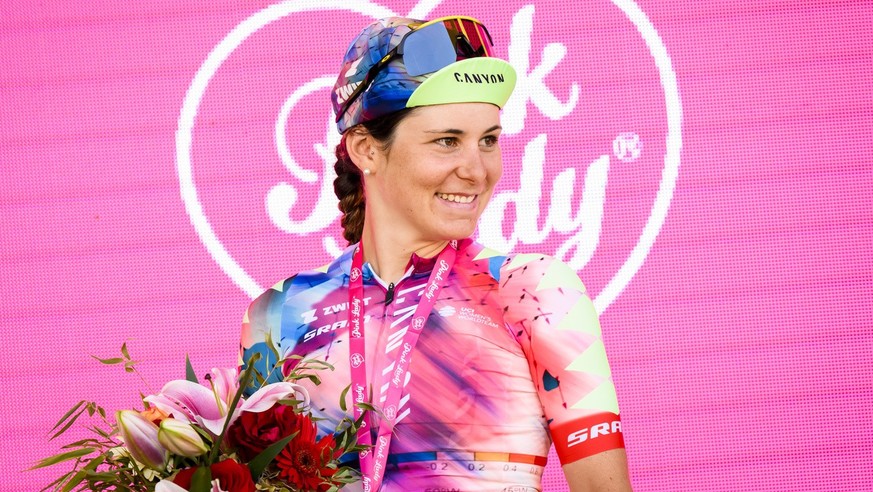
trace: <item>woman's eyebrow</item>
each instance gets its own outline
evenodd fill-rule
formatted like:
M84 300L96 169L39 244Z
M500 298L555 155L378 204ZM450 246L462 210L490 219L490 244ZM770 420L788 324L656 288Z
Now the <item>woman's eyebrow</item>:
M465 133L463 130L451 128L447 128L449 129L431 130L425 130L425 133L443 134L447 134L462 135Z
M425 130L424 133L445 134L462 135L466 133L465 131L459 129L451 128L446 129L436 130ZM481 133L486 134L503 128L499 125L494 125Z

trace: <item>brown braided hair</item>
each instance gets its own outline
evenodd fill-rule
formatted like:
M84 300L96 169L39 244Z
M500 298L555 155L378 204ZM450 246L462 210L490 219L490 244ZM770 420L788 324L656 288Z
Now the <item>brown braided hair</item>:
M335 150L337 161L334 166L337 176L334 180L334 191L339 201L338 207L342 213L341 222L343 229L343 236L350 244L359 242L362 236L365 213L365 197L361 171L354 163L349 156L346 144L346 136L348 132L365 131L379 142L383 151L388 151L393 140L395 130L399 123L415 109L414 108L402 110L376 119L364 122L359 125L363 130L356 127L347 130Z

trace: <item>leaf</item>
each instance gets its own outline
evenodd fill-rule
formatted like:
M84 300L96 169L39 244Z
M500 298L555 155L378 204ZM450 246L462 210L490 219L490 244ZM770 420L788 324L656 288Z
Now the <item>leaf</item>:
M125 360L130 360L130 356L127 347L126 342L124 342L121 347L121 352Z
M52 428L49 432L51 432L63 424L63 422L79 409L83 405L87 403L85 400L81 400L68 411Z
M74 424L79 417L85 412L88 407L87 407L82 408L74 415L54 434L49 438L49 442L50 441L58 437L64 433L68 428Z
M320 377L316 374L313 374L306 377L315 385L321 385L322 381Z
M71 471L61 476L40 490L40 492L45 492L51 490L57 490L57 487L66 482L75 472Z
M244 386L242 382L243 376L243 370L241 366L240 370L241 372L238 380L241 388L259 388L266 384L266 378L261 373L261 371L255 371L253 374L253 378L250 379L248 385ZM261 358L261 353L254 353L251 357L243 362L246 372L249 367L254 367ZM253 385L251 384L252 380L253 380L257 383Z
M363 410L368 411L373 411L378 413L381 414L381 413L376 407L371 404L365 402L362 402L354 404Z
M106 439L112 439L115 429L105 430L95 426L91 427L90 426L90 430L96 434Z
M341 433L337 436L339 436L336 441L337 445L340 449L344 449L347 447L348 443L348 434L346 433Z
M278 399L277 403L285 406L296 407L300 405L303 401L304 400L292 399Z
M124 359L120 357L103 359L92 355L91 357L106 365L112 365L119 364L124 362Z
M62 449L76 448L80 448L88 446L90 444L94 445L98 445L98 441L93 438L87 438L75 442L64 445Z
M102 454L89 462L87 465L80 470L66 483L61 492L70 492L80 483L84 480L101 464L105 461L105 454Z
M195 383L199 384L199 381L194 370L189 357L186 353L186 380Z
M339 403L340 407L343 412L347 412L346 397L351 388L351 385L347 385L342 391L340 397Z
M265 342L269 350L277 361L281 358L277 347L273 342L272 335L269 331L265 335Z
M210 492L212 489L211 481L212 483L211 469L207 466L199 466L192 476L191 484L189 492Z
M263 471L291 440L299 434L299 430L286 437L274 443L259 454L248 463L248 466L251 472L253 480L257 482L263 472Z
M97 450L93 448L82 448L71 451L55 455L41 460L29 469L31 470L45 467L91 454Z
M227 415L233 415L237 407L245 389L250 384L255 365L251 362L246 368L244 372L240 375L238 388L227 410ZM225 418L221 432L214 443L219 443L223 442L230 422L230 418ZM214 445L205 463L210 464L214 463L218 455L220 445Z
M265 378L259 373L256 373L255 376L256 386L254 386L259 388L259 387L263 386L266 382Z

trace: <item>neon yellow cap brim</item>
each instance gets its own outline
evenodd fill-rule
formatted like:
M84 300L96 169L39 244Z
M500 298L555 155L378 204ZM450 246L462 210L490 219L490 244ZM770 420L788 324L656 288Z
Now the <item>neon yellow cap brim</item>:
M502 108L511 95L516 83L516 72L505 60L489 57L478 57L455 62L441 69L430 76L415 90L406 103L406 108L443 104L477 102L490 103Z

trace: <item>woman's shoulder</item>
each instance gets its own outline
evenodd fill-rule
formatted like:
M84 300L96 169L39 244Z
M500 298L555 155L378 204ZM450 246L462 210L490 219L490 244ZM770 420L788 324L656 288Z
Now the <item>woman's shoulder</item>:
M252 303L253 305L266 302L270 302L278 298L285 299L295 296L307 291L321 287L328 283L337 282L342 282L344 277L348 275L348 271L350 267L350 255L348 249L332 261L320 267L301 271L285 278L264 291Z
M501 288L521 288L531 290L540 290L548 288L565 288L585 292L585 288L576 271L558 258L546 254L536 253L502 253L477 243L472 243L466 250L468 261L476 270L487 270Z

